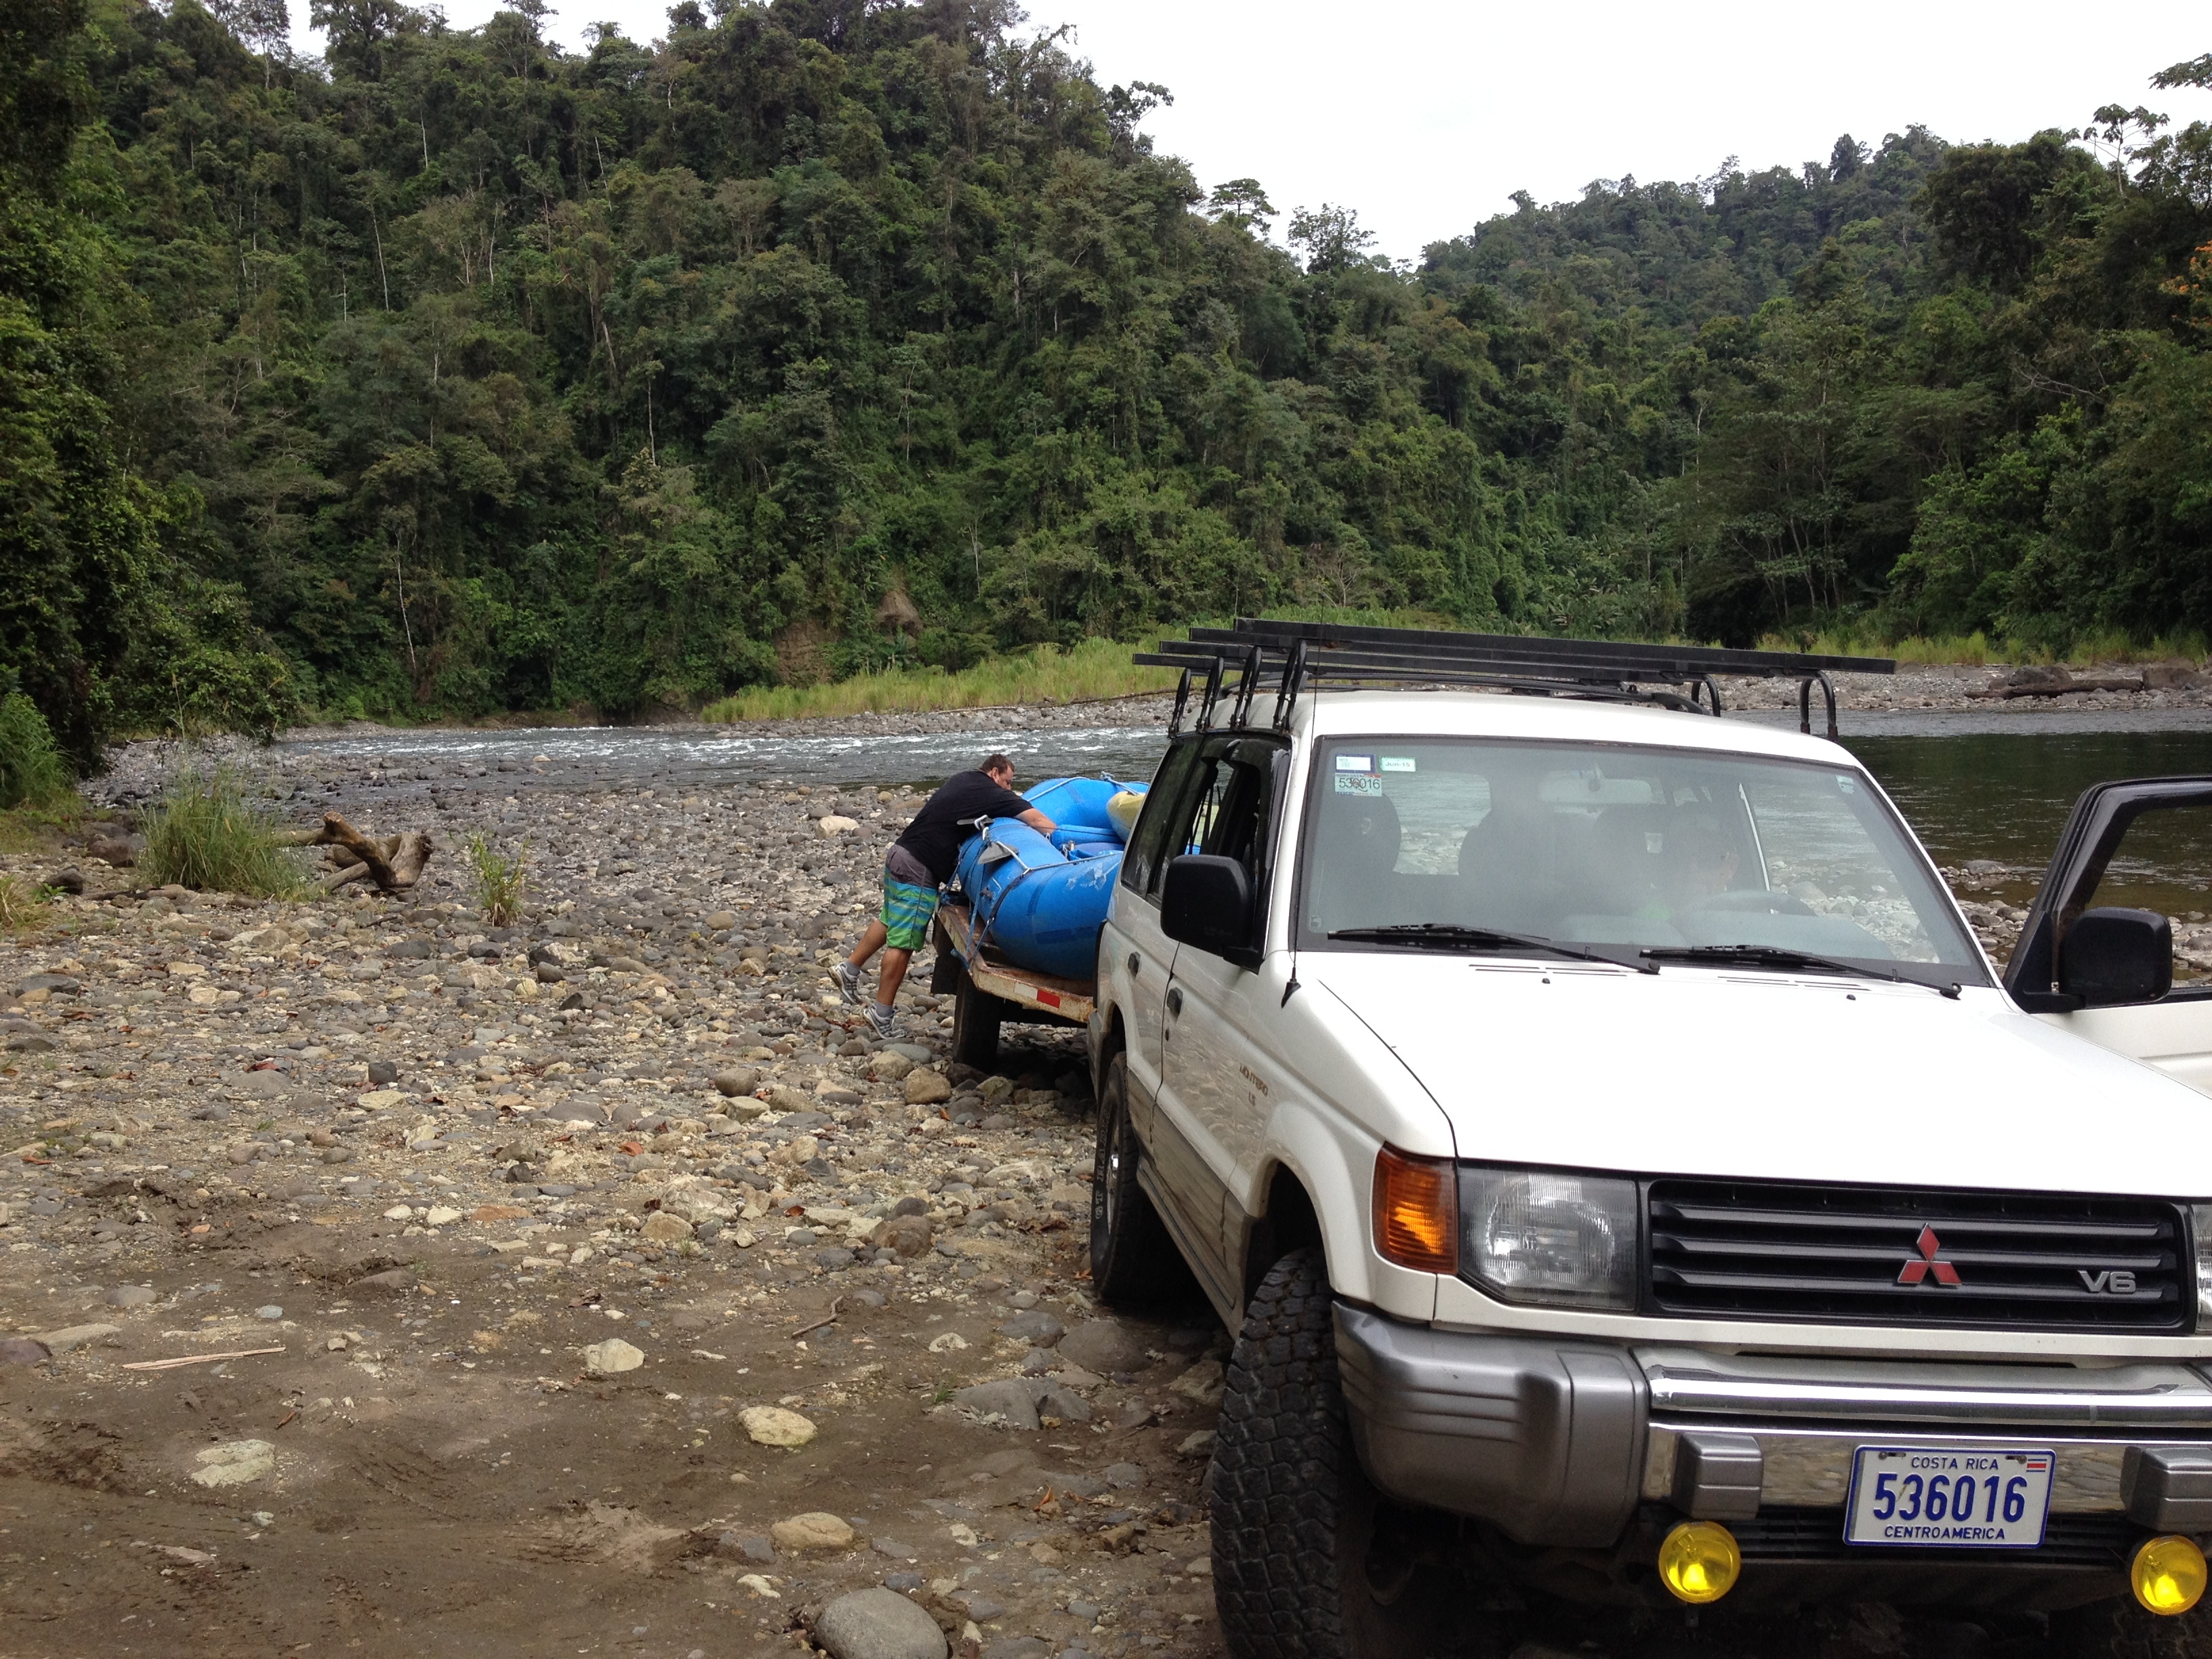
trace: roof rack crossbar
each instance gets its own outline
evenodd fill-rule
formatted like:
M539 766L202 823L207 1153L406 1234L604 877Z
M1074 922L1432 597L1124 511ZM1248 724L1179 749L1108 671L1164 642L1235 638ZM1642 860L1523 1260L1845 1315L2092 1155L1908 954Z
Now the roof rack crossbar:
M1194 628L1191 641L1245 643L1256 637L1284 648L1294 639L1346 646L1367 643L1400 653L1437 649L1459 657L1496 654L1564 665L1578 665L1595 656L1688 674L1730 674L1752 677L1794 678L1814 670L1893 674L1894 659L1705 647L1586 641L1425 629L1405 629L1239 617L1230 629Z
M1459 685L1529 695L1565 696L1650 704L1718 716L1724 711L1719 677L1795 679L1800 689L1801 732L1811 732L1811 688L1822 689L1829 738L1838 736L1833 672L1893 673L1892 659L1683 646L1663 646L1238 618L1232 628L1193 628L1188 641L1163 641L1156 651L1135 654L1134 663L1182 670L1169 732L1177 735L1198 689L1193 729L1212 731L1234 674L1234 699L1226 711L1231 729L1246 729L1258 691L1272 685L1276 693L1272 729L1287 732L1299 692L1320 684Z
M1435 654L1387 653L1370 647L1325 649L1302 655L1300 678L1344 679L1375 677L1443 682L1470 673L1486 676L1502 674L1563 685L1586 684L1600 688L1644 684L1712 686L1710 673L1661 672L1635 664L1592 662L1569 673L1545 664L1510 658L1469 661ZM1136 657L1139 664L1200 668L1217 660L1229 661L1225 649L1170 642L1171 648ZM1262 654L1257 672L1259 684L1279 684L1288 669L1289 658ZM1249 672L1252 658L1249 648L1239 668Z

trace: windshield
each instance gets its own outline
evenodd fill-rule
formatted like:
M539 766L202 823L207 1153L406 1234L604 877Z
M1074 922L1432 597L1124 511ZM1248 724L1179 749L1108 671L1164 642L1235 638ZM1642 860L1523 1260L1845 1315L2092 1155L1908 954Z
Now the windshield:
M1925 862L1861 773L1834 767L1681 750L1425 737L1334 738L1319 746L1302 851L1299 948L1376 949L1376 939L1330 940L1329 935L1379 927L1483 929L1666 959L1686 950L1735 947L1821 957L1936 984L1987 982L1978 954ZM1512 951L1510 943L1468 940L1467 949Z

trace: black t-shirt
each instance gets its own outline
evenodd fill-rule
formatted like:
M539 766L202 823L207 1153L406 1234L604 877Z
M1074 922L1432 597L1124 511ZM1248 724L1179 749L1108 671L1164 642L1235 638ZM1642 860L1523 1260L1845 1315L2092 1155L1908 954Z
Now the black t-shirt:
M925 866L940 885L951 878L963 843L975 833L971 822L977 817L1012 818L1030 809L1029 802L977 769L951 776L930 798L896 842Z

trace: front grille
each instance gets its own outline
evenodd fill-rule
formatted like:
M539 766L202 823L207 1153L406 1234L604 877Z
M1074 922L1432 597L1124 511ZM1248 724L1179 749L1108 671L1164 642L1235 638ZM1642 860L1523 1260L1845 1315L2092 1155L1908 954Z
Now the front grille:
M2192 1323L2195 1298L2186 1231L2176 1206L2148 1200L1997 1194L1668 1179L1649 1188L1650 1294L1656 1310L1673 1314L1851 1322L2056 1329L2184 1331Z
M2124 1569L2132 1547L2144 1531L2120 1514L2052 1514L2048 1516L2042 1544L2034 1549L1938 1549L1845 1544L1843 1512L1840 1509L1801 1509L1766 1506L1754 1518L1726 1523L1747 1561L1766 1559L1810 1560L1873 1557L1936 1565L1963 1557L1972 1560Z

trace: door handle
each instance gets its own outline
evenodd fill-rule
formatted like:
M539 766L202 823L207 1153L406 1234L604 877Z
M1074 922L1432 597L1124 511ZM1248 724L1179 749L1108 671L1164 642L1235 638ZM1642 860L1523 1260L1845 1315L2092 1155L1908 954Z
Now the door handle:
M1166 994L1165 1003L1170 1017L1179 1016L1182 1005L1182 996L1179 988L1170 988Z

